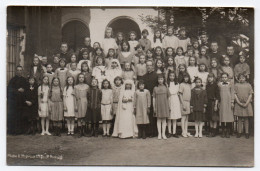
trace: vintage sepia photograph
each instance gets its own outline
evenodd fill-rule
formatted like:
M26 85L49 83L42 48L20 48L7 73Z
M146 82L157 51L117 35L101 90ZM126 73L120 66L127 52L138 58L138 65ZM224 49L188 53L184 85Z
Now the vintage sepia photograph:
M6 6L6 33L6 108L6 165L11 166L160 166L254 167L254 75L254 40L254 8L244 7L181 7L167 6L161 7L109 6Z

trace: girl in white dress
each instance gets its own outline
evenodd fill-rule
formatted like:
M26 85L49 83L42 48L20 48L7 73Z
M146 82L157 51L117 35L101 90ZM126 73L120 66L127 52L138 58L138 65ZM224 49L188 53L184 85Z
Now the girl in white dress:
M160 30L156 30L154 33L154 37L153 38L151 47L154 49L155 48L158 46L162 48L163 45L162 44L163 40L162 35Z
M118 48L118 46L114 38L112 38L113 36L113 31L111 27L107 27L105 33L105 37L101 45L104 51L105 56L106 55L108 54L108 50L111 48L115 50L115 52Z
M189 66L187 67L187 71L190 76L192 84L192 88L196 87L195 86L194 80L196 76L197 78L198 74L198 68L197 64L196 59L195 57L190 57L189 60Z
M138 131L134 114L134 110L133 106L135 89L135 85L133 81L131 80L126 80L124 83L123 87L121 89L120 93L118 106L117 110L116 117L113 134L112 136L122 138L126 138L135 137L138 135Z
M114 86L114 79L119 76L120 78L122 75L122 71L119 61L117 59L113 59L111 62L111 64L110 68L107 69L105 73L106 77L106 78L111 84L111 86Z
M93 70L92 75L96 80L97 78L99 85L100 90L101 88L102 81L106 78L104 77L106 77L105 72L104 59L102 57L98 57L96 60L96 65Z
M88 51L86 48L82 53L82 57L83 59L79 61L79 63L77 65L77 69L80 70L81 70L81 67L82 63L86 62L87 63L89 68L90 68L90 71L92 71L92 61L90 60L90 56Z
M197 75L198 77L202 79L202 87L204 91L206 89L207 79L209 72L208 74L206 64L202 63L203 64L199 64L199 66L198 71L199 71Z
M49 132L49 113L48 106L49 88L49 80L48 76L44 76L42 82L42 86L41 84L38 88L38 106L39 104L38 111L39 117L41 118L42 134L42 135L46 134L48 135L52 135ZM46 123L46 130L45 127L45 121Z
M64 89L63 93L64 111L64 117L66 118L67 122L68 131L68 135L73 135L74 133L74 124L75 112L77 112L77 108L76 101L74 93L74 78L72 77L68 77L67 80L67 84L65 88Z
M170 112L170 116L167 120L168 125L168 129L169 135L168 133L168 138L171 136L178 138L179 138L177 134L176 133L177 119L180 119L181 117L181 112L179 96L178 94L179 90L179 85L174 72L170 71L168 75L168 83L170 95L169 100ZM173 130L171 130L171 126L173 123Z
M130 52L133 53L135 52L135 48L139 43L136 39L136 32L132 31L129 33L129 41L128 42L130 46Z
M113 118L112 111L113 98L113 94L110 82L106 79L104 81L103 79L101 91L102 91L101 110L102 122L103 130L103 137L107 136L111 136L109 134L110 126L111 128L111 123L110 123Z

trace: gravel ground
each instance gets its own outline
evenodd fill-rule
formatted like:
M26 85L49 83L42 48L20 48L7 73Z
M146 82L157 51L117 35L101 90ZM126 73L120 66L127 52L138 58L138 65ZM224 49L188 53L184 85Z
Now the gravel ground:
M202 138L170 138L167 140L157 140L157 138L139 139L124 139L101 137L95 138L93 137L89 138L87 137L79 138L63 135L60 137L38 135L32 136L27 136L23 135L15 136L7 136L7 164L10 165L130 165L128 166L136 165L140 166L144 165L155 166L231 166L252 167L254 164L254 138L246 139L244 136L238 139L234 136L228 139L219 137L211 138L204 137ZM40 159L40 155L44 155L42 159Z

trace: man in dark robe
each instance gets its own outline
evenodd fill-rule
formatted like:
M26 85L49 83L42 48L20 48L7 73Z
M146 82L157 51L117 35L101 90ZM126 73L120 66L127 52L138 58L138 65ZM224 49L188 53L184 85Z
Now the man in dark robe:
M151 95L152 95L153 94L153 90L155 86L156 86L158 81L158 77L156 73L153 68L153 62L151 61L147 61L146 65L147 69L147 73L143 76L143 79L145 83L146 87L146 89L150 91ZM156 117L154 117L153 104L152 104L150 108L149 119L150 122L148 128L148 133L150 137L154 137L157 136L157 124ZM151 104L153 101L153 97L151 96Z
M22 122L22 117L24 105L24 101L25 89L27 87L27 83L26 79L22 76L23 70L22 66L17 66L16 69L16 76L13 77L10 81L7 88L7 130L8 134L15 135L20 134L22 130L21 128Z

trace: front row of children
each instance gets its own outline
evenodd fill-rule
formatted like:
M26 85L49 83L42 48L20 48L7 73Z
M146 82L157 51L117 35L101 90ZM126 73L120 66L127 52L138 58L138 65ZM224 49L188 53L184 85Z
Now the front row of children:
M176 130L177 120L181 118L182 136L187 137L192 136L188 131L188 121L195 121L195 137L203 137L202 133L204 122L209 122L211 127L209 136L214 137L218 123L221 123L222 133L222 137L230 138L230 133L234 120L234 116L238 118L238 132L237 137L240 138L242 131L242 121L244 121L245 132L246 138L249 138L249 117L254 115L251 104L253 91L251 85L246 82L246 77L243 73L238 76L239 82L234 85L229 81L227 73L222 73L221 80L218 84L213 73L208 75L206 89L202 88L203 87L201 78L197 77L194 79L195 87L192 89L190 77L187 73L183 75L181 83L179 85L175 72L170 71L166 80L163 74L158 75L157 85L151 93L145 88L145 81L139 80L136 89L135 84L132 80L124 80L120 77L115 77L112 88L110 83L106 78L102 83L101 90L97 79L91 79L91 86L85 85L85 78L84 74L80 73L77 78L77 85L73 77L69 76L66 80L66 86L62 90L59 78L55 77L50 81L48 76L43 76L42 83L37 89L35 78L29 78L29 82L31 95L27 102L28 110L35 108L32 97L38 97L38 112L41 119L42 131L41 135L51 135L49 131L49 118L53 123L53 135L61 136L61 124L64 118L67 121L68 135L73 135L74 131L75 117L77 120L80 137L86 134L86 123L91 123L91 136L98 136L99 123L102 119L103 132L103 136L110 136L109 131L113 123L113 137L127 138L132 137L146 138L146 128L149 123L149 115L152 107L154 112L152 114L157 120L158 139L166 139L170 137L178 137ZM168 133L166 136L166 126L168 126ZM51 83L49 87L49 80Z

